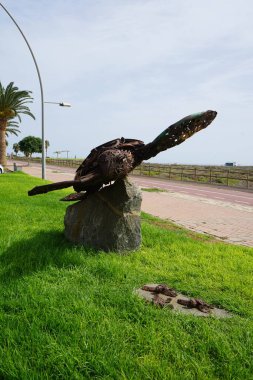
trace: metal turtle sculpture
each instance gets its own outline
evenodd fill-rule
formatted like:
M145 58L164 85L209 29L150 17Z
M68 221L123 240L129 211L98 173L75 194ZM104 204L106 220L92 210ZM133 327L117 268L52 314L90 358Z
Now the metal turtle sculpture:
M72 194L62 199L71 201L81 199L89 193L97 191L104 185L109 184L114 181L125 178L131 171L143 161L154 157L159 153L180 144L197 132L207 127L213 121L218 112L209 110L208 111L190 115L184 118L167 128L157 137L151 143L145 144L140 140L120 138L113 140L94 148L78 168L75 175L74 180L58 182L41 186L35 187L27 193L31 196L74 186L73 187L77 194Z

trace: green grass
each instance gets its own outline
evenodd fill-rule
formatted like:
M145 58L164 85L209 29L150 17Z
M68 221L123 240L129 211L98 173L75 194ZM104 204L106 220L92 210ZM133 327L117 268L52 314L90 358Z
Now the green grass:
M27 191L43 181L20 173L0 175L1 208L0 251L0 379L128 379L136 380L149 379L252 379L253 367L252 353L253 309L252 284L253 249L216 242L210 238L184 230L170 223L145 215L142 222L143 242L140 250L126 255L110 254L74 246L64 239L63 220L66 204L58 201L67 191L56 192L35 197L27 197ZM200 297L210 303L223 307L235 315L230 319L200 318L175 313L147 304L133 293L134 289L148 282L163 282L191 296Z
M160 188L141 188L142 191L151 192L168 192L167 190Z

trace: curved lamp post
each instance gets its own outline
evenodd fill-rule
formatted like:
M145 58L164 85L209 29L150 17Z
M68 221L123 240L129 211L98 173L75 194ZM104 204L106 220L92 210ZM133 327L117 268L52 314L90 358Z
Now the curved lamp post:
M30 45L23 32L13 17L4 6L3 6L1 2L0 5L7 14L9 16L16 26L24 39L28 47L33 59L36 69L39 81L40 86L41 100L41 124L42 144L42 179L46 179L46 174L45 170L46 166L45 153L45 147L44 126L44 99L42 82L40 72L34 54Z

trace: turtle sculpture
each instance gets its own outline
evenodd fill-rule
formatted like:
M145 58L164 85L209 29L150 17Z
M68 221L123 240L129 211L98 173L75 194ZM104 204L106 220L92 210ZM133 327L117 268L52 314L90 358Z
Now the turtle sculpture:
M73 186L77 194L71 194L62 200L79 200L91 193L97 191L105 185L122 178L126 177L136 166L140 165L142 161L147 160L161 152L180 144L197 132L207 127L213 121L218 112L209 110L208 111L190 115L177 122L166 129L150 143L146 144L142 141L133 139L120 138L113 140L94 148L78 168L75 175L74 180L54 183L35 187L27 193L31 196Z

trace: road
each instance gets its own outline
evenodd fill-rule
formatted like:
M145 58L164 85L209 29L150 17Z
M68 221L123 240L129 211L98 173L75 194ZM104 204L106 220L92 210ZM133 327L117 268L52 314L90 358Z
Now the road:
M154 192L142 191L142 210L155 216L173 221L177 224L197 232L209 234L228 242L249 246L253 247L253 192L228 188L207 185L203 184L167 181L161 179L146 177L131 176L132 181L142 188L157 188L167 190L164 192ZM74 175L75 169L48 165L46 172L47 179L55 182L73 179ZM25 162L23 165L23 171L35 177L41 177L41 165L32 163L29 167ZM8 163L13 167L13 162ZM17 165L22 165L19 161Z
M155 178L135 177L134 175L134 181L140 186L144 188L156 188L163 189L169 191L176 192L193 196L205 197L206 198L245 205L253 207L253 191L240 190L231 188L227 188L207 185L199 183L189 183L172 181L168 181Z

